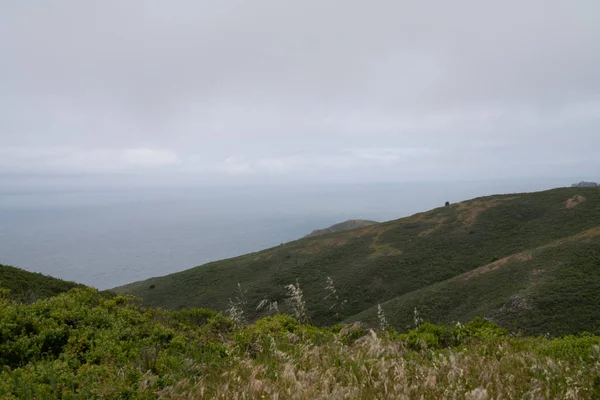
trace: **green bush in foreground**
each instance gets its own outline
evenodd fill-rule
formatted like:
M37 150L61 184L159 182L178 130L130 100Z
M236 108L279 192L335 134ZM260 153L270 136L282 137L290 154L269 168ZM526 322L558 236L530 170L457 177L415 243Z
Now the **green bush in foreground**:
M480 318L477 318L467 324L463 325L458 324L452 327L446 326L436 325L429 323L423 324L406 334L394 335L405 343L411 348L416 350L421 349L440 349L450 347L454 347L477 340L490 342L493 339L505 337L508 332L504 329L499 327L495 324L484 320Z
M337 326L320 328L304 324L292 317L280 314L264 318L251 325L238 327L228 318L206 308L174 312L142 308L134 300L122 297L108 298L91 289L76 289L71 292L27 305L15 302L5 293L0 295L0 399L167 399L200 398L246 399L417 398L451 398L486 399L497 398L584 399L600 397L600 337L591 335L570 336L552 339L510 336L494 324L478 319L462 326L449 327L424 324L406 334L391 332L379 333L359 327Z

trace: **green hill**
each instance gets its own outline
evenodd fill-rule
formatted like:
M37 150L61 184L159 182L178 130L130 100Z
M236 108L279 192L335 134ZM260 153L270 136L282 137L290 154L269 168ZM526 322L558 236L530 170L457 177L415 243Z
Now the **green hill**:
M305 237L312 237L319 236L331 233L341 232L356 229L373 225L377 224L378 222L367 220L349 220L333 225L328 228L322 229L317 229L313 231Z
M482 316L514 331L520 331L530 334L542 335L550 332L554 334L566 334L586 331L600 334L600 315L597 308L600 303L600 226L573 236L551 242L545 245L506 257L453 278L400 296L381 304L388 322L395 327L414 327L414 309L420 318L446 324L468 321L478 316ZM377 306L351 317L350 321L359 320L373 325L378 323Z
M10 289L12 298L21 301L29 302L50 297L77 287L83 288L83 285L72 282L66 281L38 273L29 272L19 268L0 264L0 289Z
M589 303L595 301L594 285L598 285L598 244L593 233L600 225L600 188L562 188L542 192L489 196L450 205L401 219L349 231L302 239L263 251L212 263L167 276L134 283L114 289L119 294L131 294L141 297L146 305L175 309L199 306L222 310L227 308L229 299L236 296L238 281L245 292L246 314L251 320L262 315L255 307L263 298L282 303L286 293L285 285L298 281L303 290L311 320L322 325L338 319L350 319L359 314L367 319L374 314L370 309L382 302L396 328L401 328L412 316L413 304L418 306L426 320L448 322L476 315L493 315L502 324L514 325L534 312L540 317L527 329L560 332L572 330L595 330L594 321L600 320L600 313L589 309ZM499 268L461 284L451 279L499 260L511 260ZM569 326L565 309L574 314L591 312L580 324ZM525 272L539 270L540 279L533 289L526 285ZM512 316L508 311L512 307L511 298L520 299L525 296L523 311ZM337 291L338 306L326 290L328 276L332 278ZM519 260L517 254L533 252L532 260ZM585 302L575 299L573 293L589 293ZM568 238L569 244L555 246ZM346 299L343 309L338 305Z

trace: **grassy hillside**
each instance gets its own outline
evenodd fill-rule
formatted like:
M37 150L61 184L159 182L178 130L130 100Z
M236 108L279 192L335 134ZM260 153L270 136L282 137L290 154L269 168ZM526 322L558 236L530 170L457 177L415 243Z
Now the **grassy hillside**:
M29 302L50 297L77 287L81 288L85 286L72 282L66 281L48 276L38 273L29 272L19 268L0 264L0 289L10 289L12 298L21 301Z
M313 322L326 324L338 318L346 319L384 302L433 286L501 259L545 246L565 238L572 237L600 226L600 188L563 188L543 192L485 197L450 205L401 219L350 231L303 239L263 251L208 264L178 273L116 288L115 292L133 294L142 298L145 304L173 309L200 306L221 310L227 309L230 298L235 298L238 282L243 285L246 315L251 319L261 315L254 307L264 298L281 303L286 293L285 285L298 281L305 294L309 316ZM592 281L596 284L595 275L584 275L597 259L593 259L580 269L557 268L560 262L579 260L597 249L597 242L593 239L577 257L580 248L577 244L563 249L571 255L558 252L555 257L563 257L554 264L543 265L547 272L540 275L550 277L536 289L538 311L550 315L556 297L549 298L545 288L552 289L552 279L560 279L561 274L570 274L573 282L563 291L584 289ZM519 281L505 284L509 287L496 297L486 300L486 306L481 308L465 305L465 316L486 313L506 303L506 296L526 290ZM327 277L332 277L338 296L327 296ZM488 274L478 287L494 287L494 274ZM539 323L560 333L562 321ZM440 313L428 311L423 304L423 312L428 319L440 320ZM404 317L394 316L393 321L403 325ZM458 311L450 320L462 318ZM573 302L575 312L582 303ZM498 272L510 271L508 264ZM343 308L338 305L344 300L348 301ZM403 313L404 308L398 308L398 314Z
M550 332L554 334L565 334L584 331L600 333L600 314L597 309L600 302L600 225L582 233L562 239L500 259L494 262L445 281L408 293L381 304L389 323L398 327L414 326L414 309L424 320L448 324L468 321L478 316L482 316L512 330L541 335ZM350 318L373 324L378 323L377 306Z
M378 222L367 220L349 220L333 225L328 228L322 229L317 229L313 231L305 237L313 237L333 233L346 231L356 229L373 225L377 224Z
M303 324L286 314L264 318L249 326L240 326L212 310L196 309L174 312L142 308L123 296L109 299L92 289L76 290L28 305L10 301L0 295L0 398L8 400L35 399L379 399L446 398L471 399L525 398L530 399L591 399L600 397L600 337L587 335L552 339L527 337L513 338L493 324L480 320L458 327L448 328L427 324L405 335L399 335L392 331L366 332L360 328L343 327L319 328Z

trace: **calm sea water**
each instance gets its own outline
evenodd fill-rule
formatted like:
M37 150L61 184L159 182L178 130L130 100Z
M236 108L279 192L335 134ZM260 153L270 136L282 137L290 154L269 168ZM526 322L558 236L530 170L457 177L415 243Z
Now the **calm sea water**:
M453 201L500 191L534 190L542 187L520 186L499 187L482 185L447 185L411 184L407 185L374 185L338 187L283 188L265 187L150 190L126 190L71 192L21 192L0 194L0 263L7 264L104 289L155 276L165 275L209 262L263 249L300 238L315 229L351 218L390 220L442 205L446 200Z

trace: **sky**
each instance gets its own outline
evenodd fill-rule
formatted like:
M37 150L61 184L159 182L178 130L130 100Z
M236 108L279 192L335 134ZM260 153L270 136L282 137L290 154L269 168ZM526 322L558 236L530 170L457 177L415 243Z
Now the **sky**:
M199 183L330 182L358 182L576 177L600 180L600 3L596 0L508 0L500 1L360 0L264 0L176 1L143 0L58 0L47 2L0 0L0 185L16 181L45 182L79 180L102 183L124 181Z

